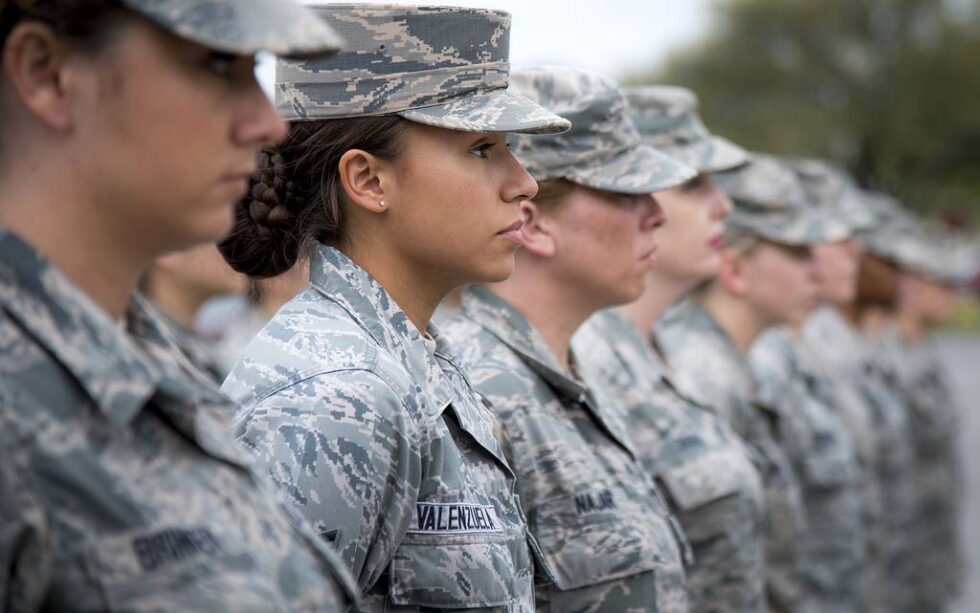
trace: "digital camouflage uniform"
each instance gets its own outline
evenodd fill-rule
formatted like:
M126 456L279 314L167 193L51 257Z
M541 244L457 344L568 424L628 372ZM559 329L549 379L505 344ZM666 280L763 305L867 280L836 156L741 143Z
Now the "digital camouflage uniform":
M960 499L963 491L962 470L957 443L961 426L959 404L948 380L946 370L940 361L934 343L930 341L915 343L903 340L895 330L889 330L876 349L876 359L888 383L900 389L908 404L916 455L916 473L914 478L918 501L917 519L914 532L916 575L914 600L908 610L941 612L957 597L964 574L960 533L958 528Z
M447 331L460 346L472 380L499 418L501 443L517 475L518 492L528 514L528 524L553 572L551 577L540 577L537 595L539 611L687 611L687 601L681 548L687 546L653 483L644 472L628 440L621 408L599 390L587 386L577 374L564 369L528 319L485 287L465 293L461 313L452 320ZM562 135L520 136L511 143L518 158L538 181L562 178L585 186L619 193L646 194L681 183L694 175L692 170L642 144L628 113L625 99L615 82L594 73L565 68L534 68L514 73L512 90L571 120L572 128Z
M638 461L621 408L602 392L561 367L544 340L522 314L484 287L473 287L464 295L461 313L446 326L446 333L457 345L471 381L493 408L499 423L498 436L506 456L517 475L517 489L531 529L554 576L538 576L537 595L538 610L566 613L578 611L631 611L670 612L687 610L682 552L685 542L653 483Z
M913 570L911 535L915 521L916 496L914 478L915 460L907 409L902 398L889 386L873 363L869 341L834 308L825 306L811 315L804 327L803 339L808 362L814 371L822 374L825 381L824 393L834 398L838 408L849 413L845 418L857 439L867 437L866 431L871 430L874 455L870 460L877 487L880 532L872 537L870 556L882 565L876 579L883 583L872 587L872 610L901 611L911 601Z
M807 520L807 529L800 540L803 586L818 611L862 613L867 610L864 570L866 557L860 466L851 437L841 419L816 393L813 378L801 367L798 347L790 332L783 329L770 329L755 342L749 354L760 401L780 412L777 439L791 460L799 478Z
M778 435L785 426L783 411L761 401L748 361L708 311L692 300L667 315L657 328L657 338L675 372L681 389L712 409L757 451L758 466L765 484L769 516L766 557L770 608L779 611L807 611L816 606L803 584L803 552L799 545L807 529L800 482L789 456L778 441ZM726 222L726 239L737 242L743 239L766 240L789 245L807 245L838 239L846 235L846 227L821 210L808 205L807 195L796 173L783 162L757 153L747 165L714 175L716 183L732 197L734 207Z
M222 389L245 404L235 432L267 469L292 503L342 555L365 594L364 610L475 609L517 611L533 610L533 566L526 525L514 490L513 476L494 437L493 416L470 389L434 328L422 334L381 285L340 251L319 244L314 252L310 287L282 308L248 347ZM292 121L330 120L371 115L392 115L442 128L488 132L557 132L568 128L568 122L529 100L507 92L510 16L500 11L443 7L325 4L313 8L346 42L346 50L326 60L280 60L277 66L276 101L283 114Z
M144 301L135 298L122 323L112 319L43 258L14 235L0 229L0 448L4 457L0 465L0 611L121 611L204 610L265 611L335 611L343 608L356 590L338 559L305 524L292 517L277 503L271 486L249 469L244 456L227 432L235 408L196 372L188 371L176 357L178 350Z
M333 553L302 523L279 507L271 488L250 470L226 430L234 408L184 360L152 309L135 297L122 321L113 320L34 250L10 233L0 228L0 451L4 457L0 470L0 610L106 611L217 610L254 611L334 611L346 607L354 586ZM125 0L121 3L169 31L209 48L247 56L263 49L279 53L323 54L336 51L340 40L304 7L291 1Z
M913 523L908 535L911 563L906 589L908 600L903 603L906 611L941 611L956 597L963 574L958 531L957 501L962 490L957 444L959 425L958 406L931 342L926 341L914 343L903 339L894 327L890 327L872 346L871 367L888 389L900 396L906 407L915 460L912 484L916 497ZM868 251L895 264L906 274L918 275L943 284L955 285L968 279L971 271L964 271L955 251L956 245L944 236L929 233L930 229L892 199L877 193L868 196L878 222L860 236Z
M772 329L763 334L754 344L749 355L760 400L779 411L781 418L777 439L791 458L800 480L809 525L801 544L803 559L803 584L817 610L861 613L868 609L867 540L865 533L862 482L864 478L855 442L844 421L822 395L823 382L805 368L797 334L785 329ZM783 158L799 179L807 199L806 205L826 213L827 234L836 239L849 239L872 219L856 187L844 172L819 159Z
M801 583L799 542L807 526L798 478L787 456L774 437L774 423L780 418L775 411L757 402L752 375L746 359L707 311L692 300L674 308L656 327L656 338L675 374L674 380L681 391L711 410L755 451L753 456L763 480L766 504L766 586L770 610L791 612L809 611Z
M154 306L161 322L174 345L180 350L180 359L185 360L189 368L195 369L207 377L213 385L220 386L227 374L218 362L216 353L200 335L171 316L159 305L154 302Z
M680 392L672 382L664 364L630 320L611 310L595 314L575 335L573 346L586 380L609 391L627 412L627 427L640 460L662 488L691 545L695 562L686 570L691 612L766 612L764 541L765 502L761 478L753 462L754 452L715 415Z
M234 432L267 469L288 499L341 554L366 596L363 608L370 611L479 608L512 611L532 611L532 562L524 521L514 489L513 476L494 437L494 420L454 365L439 334L431 328L426 339L379 284L340 251L320 245L311 264L311 286L285 305L248 346L222 389L245 406Z
M693 548L694 562L686 571L692 611L745 613L766 611L763 547L765 504L760 475L752 462L752 451L719 418L677 390L648 336L615 311L609 310L594 315L576 334L573 344L587 380L606 389L627 411L627 424L643 466L657 479ZM667 85L624 89L630 105L630 113L644 143L700 172L713 172L737 167L749 161L746 151L708 132L697 114L698 100L692 91Z

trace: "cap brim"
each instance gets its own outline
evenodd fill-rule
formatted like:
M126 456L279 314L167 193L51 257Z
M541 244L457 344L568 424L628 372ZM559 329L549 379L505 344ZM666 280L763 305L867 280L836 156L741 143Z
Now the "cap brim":
M850 226L840 218L819 210L810 210L806 214L797 216L785 222L770 223L749 221L745 223L738 223L735 219L729 218L737 231L747 232L762 239L787 245L806 246L842 241L852 237L852 232Z
M575 167L562 174L565 178L585 186L607 191L629 194L645 194L657 192L680 185L697 176L697 171L646 145L638 145L620 152L611 157L593 162L587 167Z
M550 134L566 132L571 126L569 121L549 111L532 100L504 89L500 89L475 95L463 96L452 102L401 111L396 114L413 122L431 126L466 132Z
M337 53L344 43L337 33L313 11L292 0L227 0L219 3L214 0L123 0L123 4L178 36L214 50L240 55L252 55L260 51L267 51L281 56L292 57L324 56Z
M735 169L748 163L751 160L747 151L724 138L713 136L701 141L673 148L661 148L663 152L694 168L701 173L715 173Z

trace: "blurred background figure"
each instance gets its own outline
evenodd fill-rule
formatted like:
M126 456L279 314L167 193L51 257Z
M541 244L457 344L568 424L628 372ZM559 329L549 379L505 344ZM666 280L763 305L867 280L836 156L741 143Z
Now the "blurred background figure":
M246 277L232 270L223 259L214 244L206 244L189 250L172 253L158 258L141 279L140 290L156 305L168 324L176 342L194 366L203 371L220 385L227 372L227 368L218 358L217 348L211 340L201 336L195 328L196 319L203 306L210 300L222 296L243 295L247 287Z

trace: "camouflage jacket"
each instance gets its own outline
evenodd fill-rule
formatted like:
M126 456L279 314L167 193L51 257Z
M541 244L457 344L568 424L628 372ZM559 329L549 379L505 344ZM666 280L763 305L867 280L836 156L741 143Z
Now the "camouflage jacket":
M122 324L112 319L43 258L12 234L0 229L0 451L0 566L0 611L118 611L337 611L357 591L335 554L321 544L309 527L277 505L272 486L248 468L244 456L227 432L234 407L197 373L187 372L175 358L177 350L145 302L135 298Z
M365 594L364 610L477 609L524 611L533 610L533 571L525 521L514 492L514 478L494 436L494 419L456 368L434 328L424 337L378 282L339 251L321 245L311 263L311 286L285 305L249 345L222 388L244 405L234 430L296 507L341 553Z
M588 387L560 366L541 336L519 312L484 287L474 287L465 294L461 313L447 325L447 334L458 343L468 375L499 417L502 448L517 474L518 491L527 512L528 524L554 576L540 577L537 591L538 611L570 612L577 611L687 611L682 549L686 543L651 479L643 472L629 439L620 409L597 389Z
M783 329L770 329L756 341L749 354L759 400L778 411L780 416L777 438L792 462L800 480L808 527L801 540L803 584L815 605L823 611L860 613L867 610L865 580L863 576L866 558L860 467L851 437L840 418L815 394L811 376L801 367L797 346L789 332Z
M879 515L870 527L869 554L876 584L872 586L872 608L880 606L883 610L901 611L909 600L913 569L911 537L916 514L915 472L915 457L907 407L898 390L892 388L881 370L876 368L868 339L845 320L836 310L824 308L812 315L804 328L805 359L825 376L824 393L840 402L836 407L845 411L859 437L869 436L864 429L870 430L872 456L869 460L870 476L876 488Z
M933 342L912 343L904 341L894 329L886 333L876 347L875 360L880 371L890 385L900 390L907 403L915 452L915 484L917 503L913 543L918 601L911 603L909 610L942 610L959 592L963 578L962 536L959 531L961 497L964 487L958 441L961 424L959 405Z
M764 529L765 505L761 476L753 463L753 451L713 414L684 395L673 385L663 363L634 324L611 309L595 315L577 332L572 344L587 380L607 389L627 411L629 432L645 469L657 479L692 546L695 562L686 570L692 612L747 613L766 611L764 559Z
M801 563L798 544L805 529L806 521L798 477L788 457L774 438L780 416L774 410L759 403L748 361L710 314L695 301L690 300L672 309L655 329L655 341L663 351L676 376L675 380L682 391L713 411L757 452L754 456L764 484L767 510L766 539L766 559L767 589L770 608L775 611L807 611L810 605L802 588Z
M203 373L215 386L220 386L226 375L225 369L219 365L216 350L194 331L172 317L161 307L155 303L156 312L160 315L161 323L166 329L175 345L181 350L178 359L186 359L189 363L184 365Z

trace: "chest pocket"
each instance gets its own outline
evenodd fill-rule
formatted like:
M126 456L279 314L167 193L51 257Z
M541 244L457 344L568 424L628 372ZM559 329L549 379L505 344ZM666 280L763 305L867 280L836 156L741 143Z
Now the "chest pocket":
M659 476L672 500L681 511L691 511L728 497L737 495L752 487L752 468L747 458L734 450L722 449L711 451L676 466L663 468Z
M651 571L673 558L679 567L677 547L666 519L630 500L626 491L618 487L598 488L547 501L538 506L529 517L531 528L548 563L554 573L556 586L561 590L571 590Z
M170 526L112 537L93 545L89 552L89 569L99 583L105 598L105 609L109 611L192 610L281 611L288 610L251 555L235 544L206 525Z
M525 527L516 514L516 500L512 500L513 477L493 435L492 424L473 405L453 403L445 408L435 430L440 433L438 445L430 449L430 472L423 481L440 486L420 493L422 499L417 503L415 516L389 567L389 598L394 605L410 607L463 609L504 610L521 600L531 603L533 572Z

